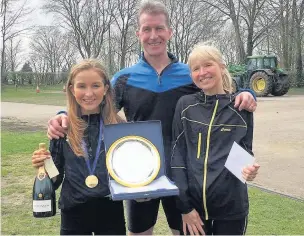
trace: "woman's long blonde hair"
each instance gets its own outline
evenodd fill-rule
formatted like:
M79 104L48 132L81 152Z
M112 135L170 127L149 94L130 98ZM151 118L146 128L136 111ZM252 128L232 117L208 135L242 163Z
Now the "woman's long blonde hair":
M104 124L115 124L121 121L114 106L113 99L113 90L109 78L105 69L99 61L95 59L86 59L72 67L68 78L67 85L67 99L68 103L67 106L68 108L69 126L67 133L69 142L72 149L74 153L78 156L84 156L84 152L82 149L82 142L84 131L87 127L87 123L81 119L81 112L80 107L70 89L74 84L74 79L79 72L86 70L94 70L100 75L103 80L104 86L108 86L108 89L106 93L100 106L100 111Z
M223 66L223 88L225 92L231 94L232 92L232 79L230 74L226 67L223 57L221 53L216 47L203 43L195 45L192 51L189 56L188 60L188 64L191 70L191 67L195 61L207 60L211 60Z

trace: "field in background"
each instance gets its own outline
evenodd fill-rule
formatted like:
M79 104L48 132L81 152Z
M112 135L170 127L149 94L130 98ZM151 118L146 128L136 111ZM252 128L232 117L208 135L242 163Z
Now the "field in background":
M304 88L290 88L287 94L288 95L304 95Z
M36 87L31 86L17 87L17 89L12 85L5 85L7 86L2 86L1 93L1 101L6 102L11 102L26 103L35 104L50 105L65 106L66 104L66 93L63 92L63 87L62 85L50 86L44 86L40 87L40 92L36 94Z

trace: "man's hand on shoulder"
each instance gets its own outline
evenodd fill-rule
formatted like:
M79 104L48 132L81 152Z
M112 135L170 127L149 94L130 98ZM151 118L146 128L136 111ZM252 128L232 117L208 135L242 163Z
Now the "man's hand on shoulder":
M60 137L64 137L67 132L67 130L69 123L68 116L65 114L59 114L49 120L48 122L48 126L47 135L50 140L53 139L59 139Z
M240 111L244 109L250 112L254 112L256 110L257 104L257 103L253 96L250 92L245 91L238 94L235 99L235 103L234 107L239 109L238 110Z

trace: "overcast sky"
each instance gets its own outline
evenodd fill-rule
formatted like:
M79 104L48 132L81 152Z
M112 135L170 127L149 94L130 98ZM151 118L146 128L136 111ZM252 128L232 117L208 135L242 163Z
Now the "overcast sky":
M30 16L32 24L43 25L50 25L52 22L52 16L43 12L43 11L41 8L43 5L47 0L27 0L28 4L28 5L33 11Z
M23 23L27 25L39 26L48 25L52 25L53 19L52 15L50 14L46 14L41 8L46 0L27 0L27 4L25 5L29 8L33 10L32 11L25 20L27 21ZM29 46L30 38L33 32L33 30L30 34L22 35L18 38L21 38L22 42L22 58L23 56L25 61L27 59L27 55L30 51ZM26 0L21 0L18 2L16 2L16 4L15 8L18 9ZM20 26L23 27L27 27L25 26Z

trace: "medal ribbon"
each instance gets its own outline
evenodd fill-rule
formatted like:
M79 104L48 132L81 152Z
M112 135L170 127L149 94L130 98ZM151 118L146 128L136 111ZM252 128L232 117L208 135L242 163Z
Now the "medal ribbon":
M88 151L86 145L86 144L83 139L82 142L82 146L83 150L87 157L85 159L89 172L90 175L94 175L93 174L96 168L97 162L97 161L99 158L100 149L101 147L102 131L103 123L101 118L100 121L99 130L98 145L97 145L95 157L93 163L93 167L91 168L90 162L88 156L89 156Z

